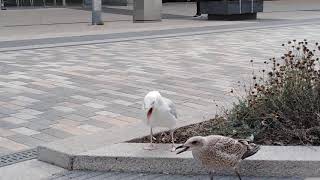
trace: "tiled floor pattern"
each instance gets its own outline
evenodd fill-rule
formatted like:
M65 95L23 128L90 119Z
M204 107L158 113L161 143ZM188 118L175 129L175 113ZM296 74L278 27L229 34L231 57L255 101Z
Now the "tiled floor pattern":
M154 39L81 46L28 50L1 53L0 60L0 155L34 147L40 144L78 135L95 133L116 126L125 126L131 123L139 122L145 116L141 110L141 102L144 95L151 90L160 90L163 95L173 100L178 106L179 115L181 120L189 120L193 118L207 118L216 113L216 103L227 106L235 99L228 93L232 87L236 87L237 81L246 79L252 71L249 61L252 59L259 64L273 56L280 56L283 51L281 44L291 39L301 39L320 40L319 25L298 25L294 27L229 32L171 38Z

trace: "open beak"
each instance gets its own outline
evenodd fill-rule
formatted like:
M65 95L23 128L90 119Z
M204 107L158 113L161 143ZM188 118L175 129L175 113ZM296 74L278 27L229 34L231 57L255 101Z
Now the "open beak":
M153 108L150 108L147 113L147 119L150 120L151 114L152 116Z
M176 150L179 149L183 149L179 151L175 154L179 154L184 152L188 150L190 147L182 145L180 147L179 145L176 149Z

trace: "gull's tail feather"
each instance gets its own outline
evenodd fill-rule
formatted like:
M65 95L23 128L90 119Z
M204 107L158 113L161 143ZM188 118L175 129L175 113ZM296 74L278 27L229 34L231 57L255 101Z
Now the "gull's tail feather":
M246 147L247 145L247 151L243 154L244 155L240 158L243 159L247 158L255 154L260 150L260 146L253 143L249 143L249 141L245 140L239 140L239 142L245 145Z

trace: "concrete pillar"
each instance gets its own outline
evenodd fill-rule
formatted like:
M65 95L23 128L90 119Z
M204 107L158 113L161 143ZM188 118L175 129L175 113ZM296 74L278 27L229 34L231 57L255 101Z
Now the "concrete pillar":
M102 20L101 15L102 1L100 0L92 0L92 25L102 25L104 24Z
M162 0L135 0L134 3L134 7L133 20L134 22L153 21L161 21L162 2Z

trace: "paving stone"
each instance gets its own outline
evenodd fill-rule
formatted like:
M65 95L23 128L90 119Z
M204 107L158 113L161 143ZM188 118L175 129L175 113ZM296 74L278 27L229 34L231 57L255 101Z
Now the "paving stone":
M33 137L26 135L22 135L19 134L15 135L7 137L9 139L15 142L31 147L35 147L41 144L45 143L45 141L33 138Z
M1 121L5 121L13 124L20 124L28 122L28 121L18 118L14 117L8 117L0 119Z
M8 150L15 151L19 151L24 150L30 147L26 145L25 145L9 139L7 138L0 137L0 147L3 148L10 149Z
M26 108L24 109L23 109L18 112L23 113L24 113L36 116L37 115L43 114L43 112L31 109Z
M12 100L14 101L9 101L9 103L19 106L24 107L29 106L31 103L23 101L17 100Z
M70 97L72 97L72 98L84 101L90 101L92 98L79 95L75 95Z
M51 109L52 105L51 103L47 102L42 102L44 103L39 103L28 106L28 108L43 112L48 110Z
M29 103L32 103L40 101L39 100L27 97L23 96L19 96L11 98L14 99Z
M21 124L14 124L10 122L4 121L0 121L0 126L1 128L10 129L14 128L21 127Z
M31 121L36 120L34 121L41 120L54 121L58 120L62 118L66 115L69 115L67 114L57 113L53 114L48 112L50 111L47 111L44 113L36 116L38 117L29 121Z
M84 124L76 127L79 127L77 128L83 129L87 131L95 133L100 131L105 130L103 128L88 124Z
M10 115L18 112L16 111L18 110L14 110L6 108L2 106L2 108L0 108L0 114L5 114Z
M121 100L117 99L119 100L114 100L113 103L120 104L120 105L129 106L135 103L124 101L125 100Z
M9 109L16 110L20 110L24 108L25 107L21 106L9 103L5 103L7 104L3 105L4 107Z
M73 113L83 117L91 117L97 115L95 114L98 110L99 111L102 109L97 109L89 107L83 106L78 107L76 109L77 111Z
M108 111L100 111L95 113L98 115L107 116L111 117L115 117L120 116L120 114L116 114Z
M47 134L49 134L50 135L61 139L73 136L73 135L67 132L52 128L50 128L48 129L43 130L40 132Z
M22 112L18 113L12 114L12 116L23 120L28 120L36 118L36 116L31 115L24 113L20 113Z
M69 119L74 121L78 121L79 122L88 120L88 118L86 117L81 116L81 115L74 114L71 114L63 116L65 119Z
M14 132L8 129L0 128L0 137L4 137L11 136L16 134L16 132Z
M35 122L30 122L22 124L23 126L29 129L31 129L37 131L41 131L45 129L48 129L50 124L46 124L40 123L37 121Z
M129 123L136 123L142 121L139 119L133 118L131 117L123 116L119 116L115 118Z
M54 136L51 136L51 135L44 133L40 133L42 134L37 134L30 136L33 138L46 142L50 142L55 141L61 139Z
M72 126L61 123L57 123L59 124L50 125L50 127L56 129L67 132L74 135L80 135L91 134L92 132L82 129L79 128L75 126Z
M87 124L102 128L107 129L113 126L113 124L107 121L105 120L107 119L102 120L90 119L90 120L83 122L83 124Z
M102 125L100 126L107 128L105 129L109 128L110 125L111 128L111 124L113 126L119 126L119 127L128 125L131 123L120 119L116 119L112 117L99 115L98 116L94 116L90 118L94 119L87 122L88 123L100 124L99 123L98 121L102 122L106 125ZM108 127L104 127L107 126L108 126Z
M0 156L6 155L11 153L12 151L12 150L2 147L0 147Z
M69 107L57 106L56 107L52 107L53 109L64 112L72 112L76 110L74 109Z
M23 135L30 136L35 134L39 134L41 132L33 130L25 127L21 127L19 128L12 129L10 130Z
M101 104L94 103L88 102L90 103L86 103L83 105L94 108L99 109L101 109L107 107Z

